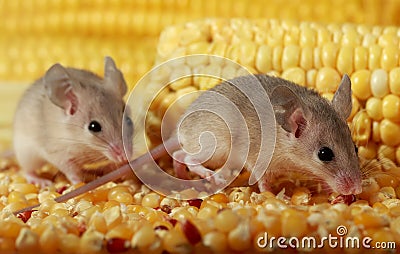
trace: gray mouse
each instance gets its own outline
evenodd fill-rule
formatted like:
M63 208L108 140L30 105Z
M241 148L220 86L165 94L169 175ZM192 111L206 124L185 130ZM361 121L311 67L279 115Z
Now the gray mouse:
M177 132L162 144L124 166L56 199L57 202L62 202L92 190L103 184L116 179L131 172L131 167L135 169L172 151L175 160L174 165L178 176L185 178L186 163L188 169L203 177L218 181L217 174L210 174L227 160L226 148L231 147L235 140L250 140L248 157L244 163L244 168L252 168L256 162L257 156L252 153L260 147L261 123L256 121L257 116L250 103L236 87L250 86L255 82L259 82L265 90L269 97L273 108L273 117L276 121L276 128L267 131L276 131L276 142L274 151L267 170L258 182L260 191L269 190L275 176L294 171L302 173L326 184L325 192L336 192L343 195L358 194L362 192L361 181L361 173L356 148L352 140L350 131L346 121L351 112L352 105L351 98L351 83L349 77L345 74L331 102L323 98L316 92L283 79L260 74L256 75L242 76L222 83L209 90L202 93L189 107L177 125ZM203 106L218 100L217 93L224 96L236 105L244 117L249 133L234 132L230 138L224 121L216 116L202 111ZM218 146L213 154L205 159L198 153L200 146L198 140L202 132L214 132ZM205 162L198 165L199 160ZM221 112L226 109L222 107ZM33 209L31 207L23 210Z
M132 155L133 124L128 114L123 118L125 107L123 97L128 90L122 73L116 66L112 58L105 57L104 79L89 71L72 68L66 68L59 64L55 64L47 70L44 76L31 85L24 93L17 107L14 120L14 153L23 173L29 182L44 186L51 184L51 181L39 177L34 171L46 163L50 163L63 172L69 181L74 184L82 181L82 166L86 163L93 163L107 159L117 163L126 162ZM122 125L126 130L122 138ZM127 148L124 152L123 139Z

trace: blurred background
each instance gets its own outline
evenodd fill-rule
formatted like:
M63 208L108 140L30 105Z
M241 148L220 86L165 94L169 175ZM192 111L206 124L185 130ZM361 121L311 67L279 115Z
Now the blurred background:
M103 60L106 55L112 56L124 74L130 88L157 62L157 43L160 34L166 26L209 17L221 17L274 18L305 21L316 21L326 23L338 23L349 22L368 25L391 25L396 26L400 24L400 2L396 0L338 0L334 1L322 0L203 0L135 0L130 1L104 0L0 0L0 27L0 151L10 146L12 119L18 98L28 85L41 76L53 64L59 61L62 65L88 69L103 76Z

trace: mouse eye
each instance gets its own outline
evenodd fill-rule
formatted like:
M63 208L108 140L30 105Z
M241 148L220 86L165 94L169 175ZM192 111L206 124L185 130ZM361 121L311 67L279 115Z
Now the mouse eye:
M128 126L132 126L133 124L132 119L130 117L126 117L125 120L125 121Z
M92 121L90 122L88 127L89 131L94 132L100 132L102 129L101 124L96 121Z
M318 152L318 156L320 160L325 162L330 161L332 161L334 157L334 153L333 152L330 148L326 147L322 147Z
M355 144L355 151L357 155L358 153L358 148Z

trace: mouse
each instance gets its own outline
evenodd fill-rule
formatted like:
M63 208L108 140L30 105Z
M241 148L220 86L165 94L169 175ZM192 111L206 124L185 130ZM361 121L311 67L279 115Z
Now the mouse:
M127 161L132 157L133 151L132 139L134 128L129 112L124 113L126 106L123 98L127 91L127 86L122 73L117 67L113 59L107 56L104 62L104 79L97 75L87 70L65 67L59 63L52 65L43 76L33 83L23 94L16 109L13 126L13 142L14 154L27 181L44 187L50 185L51 181L41 177L34 171L49 163L61 171L72 184L82 182L82 166L87 163L94 163L106 160L119 164ZM122 137L122 127L126 130Z
M321 97L315 90L301 86L281 78L262 74L242 76L223 82L211 89L203 92L187 109L178 122L174 134L158 146L118 169L55 199L59 203L92 190L108 182L116 180L143 165L168 154L172 154L174 167L177 176L181 178L188 178L187 171L193 172L201 177L224 185L223 174L214 173L228 158L226 150L236 144L249 142L245 160L239 160L247 170L252 169L263 154L257 155L260 148L260 137L262 129L275 134L275 145L265 173L258 178L258 187L261 192L270 190L276 178L281 175L296 171L324 184L324 191L328 193L334 192L344 195L355 195L362 192L362 176L357 153L357 148L352 140L351 133L346 121L352 110L351 83L350 78L345 73L331 102ZM240 128L230 137L224 121L218 114L214 115L204 111L204 105L220 100L217 94L227 98L240 112L247 127L247 134ZM251 109L258 100L249 101L238 87L251 87L253 82L259 82L269 98L272 106L273 114L266 120L274 123L267 126L262 126L255 111ZM210 141L218 144L211 153L205 149L205 153L200 152L202 144L208 145L204 141ZM211 140L206 139L200 140L203 133L214 133ZM226 112L225 104L221 104L220 112ZM241 154L234 154L234 158L242 158Z

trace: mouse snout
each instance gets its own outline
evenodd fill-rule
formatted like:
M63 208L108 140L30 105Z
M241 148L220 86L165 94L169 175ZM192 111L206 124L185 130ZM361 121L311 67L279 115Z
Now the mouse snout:
M336 191L340 194L345 195L349 195L354 194L352 195L360 194L362 191L361 179L357 177L353 177L349 176L345 175L347 176L338 176L336 179Z
M122 145L114 144L110 144L109 148L110 156L111 154L110 159L116 162L123 162L127 161L127 159Z

